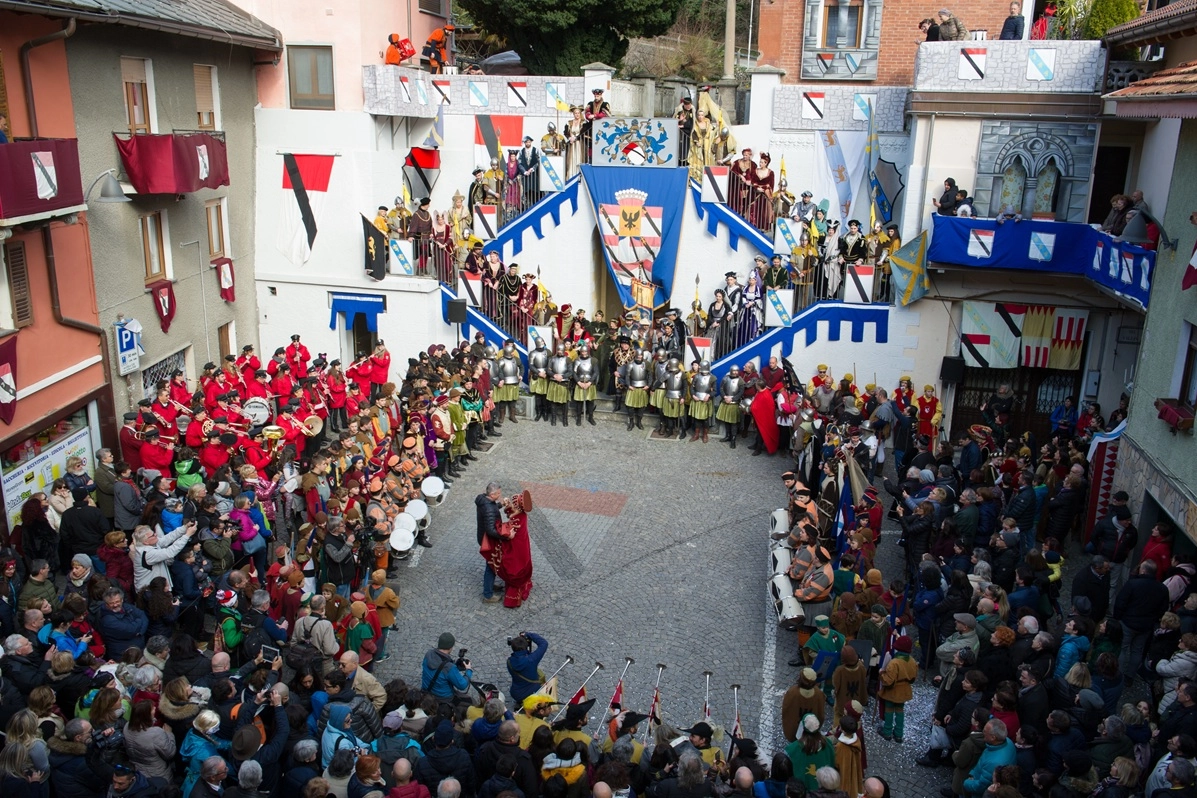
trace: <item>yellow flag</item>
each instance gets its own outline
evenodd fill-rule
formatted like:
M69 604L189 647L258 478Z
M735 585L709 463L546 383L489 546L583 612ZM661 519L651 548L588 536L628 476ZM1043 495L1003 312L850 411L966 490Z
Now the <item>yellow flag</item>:
M408 186L405 181L402 186L402 197L404 208L407 210L411 203L411 198Z
M780 163L780 179L785 180L786 176L785 158L783 154Z

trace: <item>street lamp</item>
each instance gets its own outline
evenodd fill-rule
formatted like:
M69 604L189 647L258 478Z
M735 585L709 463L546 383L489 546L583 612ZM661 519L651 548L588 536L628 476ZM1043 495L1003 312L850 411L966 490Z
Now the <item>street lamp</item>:
M114 174L116 169L110 168L98 176L89 187L85 195L85 204L96 186L102 182L99 195L95 201L101 203L132 202L125 194Z

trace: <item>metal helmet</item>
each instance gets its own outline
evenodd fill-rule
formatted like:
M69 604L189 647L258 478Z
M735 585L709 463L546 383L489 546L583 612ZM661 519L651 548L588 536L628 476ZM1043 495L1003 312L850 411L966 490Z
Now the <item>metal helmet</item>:
M490 162L492 168L497 168L499 164L499 159L496 157L491 157Z
M710 374L711 368L711 362L707 359L702 359L699 364L699 369L700 373L704 374Z
M399 206L403 205L403 201L401 196L396 196L394 202L394 206Z
M738 377L740 374L740 369L738 365L733 365L729 368L728 375L732 377Z
M663 347L658 347L655 352L656 359L662 361L666 360L668 355L667 350Z
M511 355L515 353L516 349L514 342L508 342L504 344L503 351L505 355Z
M538 351L546 350L546 344L544 338L538 336L535 340L535 344L534 349Z
M644 358L644 350L641 348L637 348L635 354L634 358L636 362L643 362Z
M498 351L493 344L488 344L485 350L485 354L487 359L494 359L498 356Z
M720 130L719 135L724 138L728 137L730 134L730 130L726 127L722 127Z
M552 133L556 132L556 126L553 122L549 122L547 126L547 128L548 132Z
M677 358L670 358L667 363L667 371L671 373L679 372L681 367L680 362Z
M578 347L579 357L589 357L590 353L590 348L587 343L583 343Z
M566 352L566 346L562 343L558 343L555 349L555 354L558 356L565 356Z

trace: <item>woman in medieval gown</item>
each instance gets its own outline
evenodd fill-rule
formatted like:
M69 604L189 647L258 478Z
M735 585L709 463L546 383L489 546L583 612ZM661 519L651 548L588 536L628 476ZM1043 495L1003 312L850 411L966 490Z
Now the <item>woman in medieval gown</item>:
M736 346L742 346L754 339L760 334L764 323L764 307L765 297L760 278L756 270L748 272L747 283L742 292L735 339Z
M586 149L584 134L584 127L585 122L581 108L577 106L571 106L571 118L566 124L564 131L566 142L565 154L566 176L567 180L579 172L579 167L584 161Z
M839 260L839 250L840 224L838 220L833 220L829 223L827 235L824 240L824 248L822 268L823 272L822 279L826 288L821 298L831 299L837 296L842 276L842 265Z
M772 230L773 195L775 180L775 176L770 167L771 158L768 152L759 154L759 165L747 175L750 179L753 189L750 193L753 198L749 211L749 221L759 230Z
M437 211L433 214L432 225L432 257L436 270L438 278L441 282L448 284L454 283L453 272L455 261L455 246L452 234L452 228L446 211Z
M465 197L458 190L452 198L453 204L449 212L449 219L453 248L454 258L460 268L465 261L468 251L468 241L472 233L472 217L465 203Z
M726 295L723 289L716 289L714 293L715 298L708 308L707 317L707 328L711 338L714 351L713 360L720 358L729 351L735 310L726 300Z
M522 211L521 184L519 177L519 167L516 150L512 149L508 153L504 172L506 180L504 203L504 211L507 222L513 218Z
M484 315L495 320L498 308L498 285L500 278L505 274L505 269L498 252L492 251L487 253L485 262L482 269L482 302Z
M704 110L700 108L696 112L691 137L689 160L690 178L701 182L704 167L711 164L711 150L716 131Z

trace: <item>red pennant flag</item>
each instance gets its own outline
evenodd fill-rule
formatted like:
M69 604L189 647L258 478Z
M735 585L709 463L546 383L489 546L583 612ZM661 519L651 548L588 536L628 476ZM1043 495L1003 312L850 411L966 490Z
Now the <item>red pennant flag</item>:
M613 697L610 703L610 707L616 709L622 708L622 691L623 689L622 678L617 684Z
M173 288L173 283L169 280L163 280L151 284L148 286L153 302L155 311L159 318L162 331L167 334L176 312L176 303Z
M576 705L586 701L586 692L584 684L570 699L568 703L571 705Z
M1195 243L1193 253L1186 267L1182 280L1182 290L1187 290L1197 284L1197 243Z
M232 259L222 257L212 261L212 266L217 270L217 283L220 296L225 302L235 302L235 275Z

